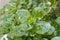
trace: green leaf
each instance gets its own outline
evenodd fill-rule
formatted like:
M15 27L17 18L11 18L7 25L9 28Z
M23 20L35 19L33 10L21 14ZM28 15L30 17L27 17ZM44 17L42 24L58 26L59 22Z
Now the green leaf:
M25 24L21 24L20 26L20 30L25 31L31 30L33 27L29 24L23 23Z
M35 18L40 18L41 19L42 18L49 13L51 9L50 4L51 6L50 2L46 2L48 3L44 3L40 5L37 7L35 7L32 14L33 14Z
M60 37L58 36L55 37L50 40L60 40Z
M21 9L17 11L17 14L21 23L23 23L27 21L27 20L30 16L30 14L28 10L24 9Z
M55 30L56 29L52 26L47 33L49 35L53 34Z
M60 17L59 17L55 20L56 22L56 23L60 25Z
M36 33L38 33L38 34L44 34L48 32L48 34L47 35L49 35L53 33L55 29L54 29L55 28L50 25L50 23L44 21L39 21L36 23L37 30ZM51 30L53 31L50 33ZM50 30L50 29L52 29Z

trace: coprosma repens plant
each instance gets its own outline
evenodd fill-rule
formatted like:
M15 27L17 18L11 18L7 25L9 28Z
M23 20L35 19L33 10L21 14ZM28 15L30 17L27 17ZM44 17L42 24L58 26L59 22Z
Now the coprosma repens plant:
M58 10L57 5L59 0L58 1L54 0L10 0L10 2L1 9L0 10L0 37L4 35L4 34L8 34L8 39L11 40L60 40L60 16L59 18L60 14L59 16L60 12L58 12L57 8Z

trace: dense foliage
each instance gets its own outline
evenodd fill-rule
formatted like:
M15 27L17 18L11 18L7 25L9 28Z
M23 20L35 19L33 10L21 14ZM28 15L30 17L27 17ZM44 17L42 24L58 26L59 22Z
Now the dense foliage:
M60 40L60 14L59 10L60 12L59 7L60 7L59 2L60 4L59 0L55 1L57 0L10 0L10 2L1 9L0 10L0 36L3 36L4 34L8 34L8 39L11 40Z

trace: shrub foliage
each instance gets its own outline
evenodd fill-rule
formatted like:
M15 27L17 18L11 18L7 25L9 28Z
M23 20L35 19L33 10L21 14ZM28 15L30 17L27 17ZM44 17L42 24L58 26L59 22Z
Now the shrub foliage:
M0 36L3 36L4 34L8 34L8 39L11 40L60 40L60 36L59 38L60 34L60 17L59 6L56 5L60 3L57 3L60 1L58 0L59 1L53 0L10 0L10 2L1 9L0 10Z

